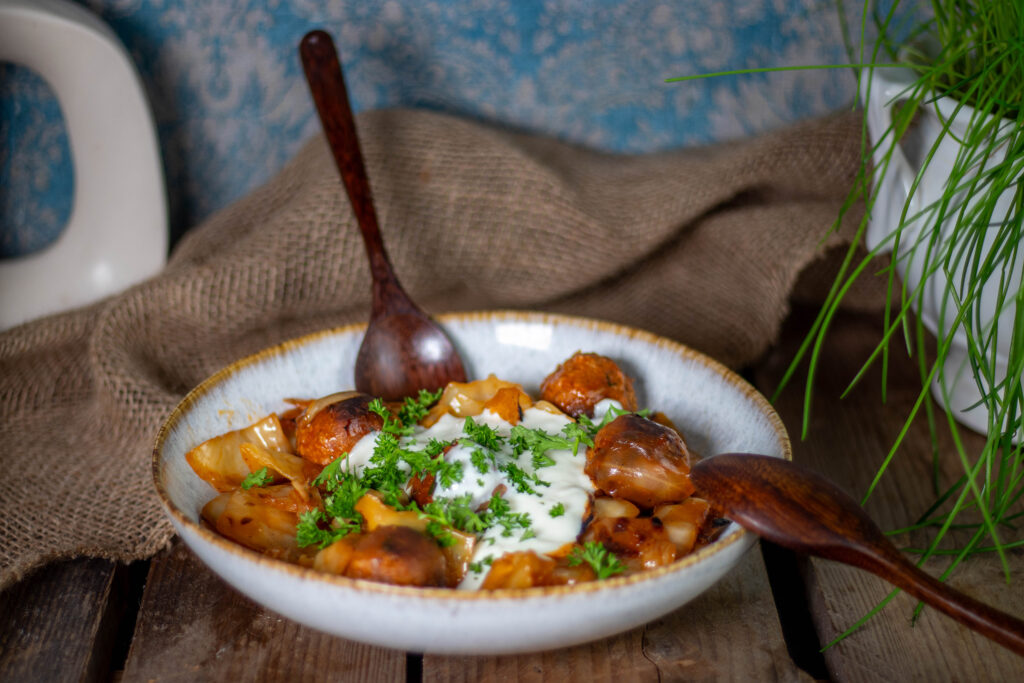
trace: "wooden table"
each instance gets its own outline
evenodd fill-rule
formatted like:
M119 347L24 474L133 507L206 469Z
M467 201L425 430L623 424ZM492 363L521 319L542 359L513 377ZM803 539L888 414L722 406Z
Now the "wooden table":
M819 648L856 621L889 593L889 586L868 574L824 561L808 560L766 543L752 550L731 574L693 602L662 619L609 639L561 651L505 657L451 657L399 652L346 641L305 628L254 605L210 573L179 542L149 561L125 566L92 558L50 565L0 595L0 681L100 680L151 681L502 680L558 681L633 680L734 680L1001 681L1024 680L1024 661L928 609L911 625L913 601L901 594L858 632L821 654ZM838 322L825 356L808 440L797 441L802 406L800 390L787 391L776 404L793 437L796 460L820 469L853 494L862 492L892 442L917 392L916 372L906 359L895 358L890 371L888 404L882 406L877 372L841 401L839 395L879 336L877 319L849 314ZM866 507L886 529L912 522L933 498L930 487L931 449L925 424L914 427L890 474ZM1005 584L994 556L971 560L952 577L954 586L1024 617L1024 552L1009 556L1016 573L1013 584ZM748 374L766 394L773 389L805 326L805 316L794 314L778 348ZM957 472L948 444L942 444L945 471ZM970 438L967 445L976 451L981 438Z

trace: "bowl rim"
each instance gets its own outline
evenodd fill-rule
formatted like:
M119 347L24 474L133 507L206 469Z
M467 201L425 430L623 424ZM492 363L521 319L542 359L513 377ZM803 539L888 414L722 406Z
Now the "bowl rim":
M189 531L219 550L266 569L287 574L302 581L314 581L349 590L420 600L455 600L459 602L488 602L587 595L650 582L698 564L736 543L747 540L753 533L741 527L728 535L667 565L632 574L579 584L511 589L463 591L452 588L399 586L331 574L270 557L224 538L201 523L193 522L172 500L161 479L162 451L168 436L192 406L215 386L246 368L326 337L357 334L366 328L366 323L354 323L321 330L286 340L236 360L212 374L185 395L161 424L154 441L151 464L154 487L165 511L176 525ZM781 446L783 459L792 461L792 445L782 420L766 398L746 380L720 362L677 341L631 326L585 317L554 313L498 309L440 314L433 316L443 327L450 323L513 322L560 324L623 336L668 349L701 364L718 375L752 402L768 420Z

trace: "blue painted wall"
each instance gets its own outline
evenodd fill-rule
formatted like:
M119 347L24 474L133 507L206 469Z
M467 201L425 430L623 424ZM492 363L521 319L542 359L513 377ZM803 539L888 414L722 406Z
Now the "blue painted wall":
M82 3L101 16L124 42L142 74L157 121L170 198L173 237L272 176L318 128L296 55L297 42L306 31L320 26L332 32L342 54L354 106L359 110L404 105L456 112L615 152L650 152L750 135L852 103L855 82L850 71L823 71L724 78L670 85L664 78L736 68L845 61L834 2L813 0L93 0ZM59 235L70 208L73 175L58 106L42 80L25 70L7 64L0 67L0 255L27 253Z

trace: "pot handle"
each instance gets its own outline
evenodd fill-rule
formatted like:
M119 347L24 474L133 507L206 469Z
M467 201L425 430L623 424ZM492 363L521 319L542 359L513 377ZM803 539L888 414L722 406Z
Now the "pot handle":
M65 118L74 166L74 198L68 223L56 241L36 254L0 261L0 330L40 316L90 303L155 274L165 263L168 245L167 202L155 128L141 82L125 49L108 26L87 10L67 0L0 0L0 60L16 62L40 74L54 90Z
M892 109L914 83L913 73L904 68L886 68L884 77L880 68L863 71L861 79L861 98L865 106L872 150L872 160L876 173L873 180L874 203L866 236L866 244L869 249L878 248L879 252L891 252L893 247L892 232L898 225L903 208L909 199L908 215L918 211L918 198L909 194L918 171L913 168L898 141L893 144ZM891 145L892 153L884 176L879 176L877 170L882 168L885 163L886 151Z

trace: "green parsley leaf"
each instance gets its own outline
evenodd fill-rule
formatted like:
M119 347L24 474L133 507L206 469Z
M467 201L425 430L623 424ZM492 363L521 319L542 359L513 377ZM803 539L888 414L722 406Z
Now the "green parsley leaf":
M563 427L562 432L566 439L572 443L572 451L575 457L578 453L581 444L585 445L589 447L593 447L593 437L587 429L577 422L572 422L567 424Z
M433 471L437 480L441 485L442 488L450 488L457 482L462 481L464 471L462 462L449 462L441 458L434 461Z
M403 453L395 433L383 432L378 435L375 445L373 454L370 458L368 466L363 469L361 483L368 488L372 488L380 492L386 504L393 505L399 502L404 493L404 485L408 475L398 465L403 459Z
M369 489L367 486L363 485L357 477L351 475L346 477L327 494L323 498L324 511L330 519L355 520L360 523L363 519L360 513L355 510L355 505Z
M634 414L646 418L650 415L650 409L642 409L634 413L630 411L610 406L600 422L596 424L589 418L585 415L578 416L577 420L585 429L588 434L592 438L605 426L621 415ZM593 446L592 441L589 445Z
M511 509L510 503L498 494L493 494L488 504L487 511L495 515L500 516L510 513Z
M410 427L418 422L428 413L430 408L438 401L444 389L440 387L436 392L432 392L422 389L419 392L417 398L409 397L404 398L404 405L399 409L398 418L403 424Z
M483 449L478 448L471 451L470 459L476 470L481 474L486 474L489 470L488 459L493 463L495 454L484 451Z
M378 415L382 418L383 422L381 429L382 432L398 436L409 436L414 432L413 424L406 425L400 420L395 418L380 398L374 398L368 405L368 410Z
M594 443L587 430L574 422L569 422L562 430L562 436L548 433L540 429L531 429L518 425L513 427L510 434L510 440L517 456L524 451L531 451L534 469L555 465L554 459L545 454L550 450L565 450L572 451L574 456L577 455L581 442L591 447Z
M319 509L314 509L301 514L296 529L296 541L300 548L315 544L322 548L326 547L337 540L353 532L360 530L360 526L357 522L343 523L329 526L325 528L323 524L325 520L323 512Z
M342 455L324 467L324 469L314 478L312 483L317 486L324 486L330 490L334 488L340 480L341 473L340 471L342 463L347 460L347 453Z
M617 574L625 572L626 567L615 555L607 550L602 543L590 541L582 547L576 546L568 557L569 566L577 566L587 561L596 574L598 579L604 579Z
M482 560L468 564L469 570L479 574L483 572L485 567L490 567L495 559L493 555L487 555Z
M426 526L426 530L436 541L442 547L449 547L455 544L456 540L448 528L435 520L429 520Z
M499 466L499 469L505 473L509 481L515 488L518 492L535 495L539 495L531 485L550 487L551 483L540 479L535 473L528 473L512 461Z
M467 417L463 427L463 432L474 442L483 447L494 451L499 450L505 441L494 429L485 424L477 424L471 417Z
M269 474L268 468L266 466L258 470L250 473L242 481L241 486L243 489L248 490L254 487L262 487L269 484L274 480L273 476Z
M564 504L560 502L555 505L549 510L549 514L552 518L556 518L564 515L566 511Z
M452 441L441 441L432 437L423 451L429 456L433 458L443 455L446 450L456 442Z

